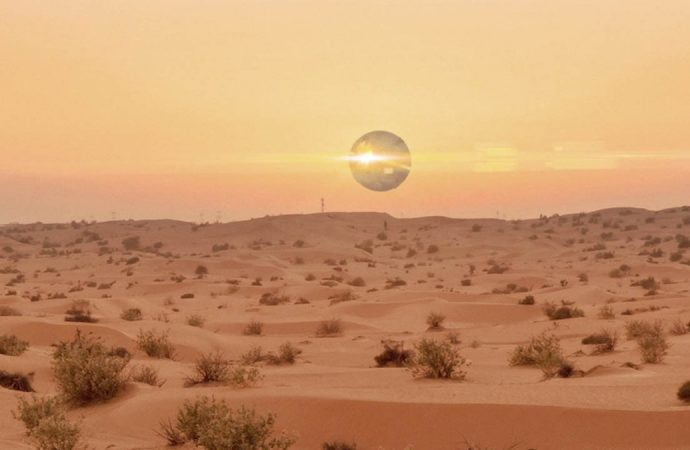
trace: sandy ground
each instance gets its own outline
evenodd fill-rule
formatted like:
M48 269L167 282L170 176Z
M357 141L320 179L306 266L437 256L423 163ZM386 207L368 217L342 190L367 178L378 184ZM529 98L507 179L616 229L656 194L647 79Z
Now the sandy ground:
M635 342L625 340L624 323L634 319L690 322L690 252L674 262L669 256L678 251L677 234L690 235L689 207L656 212L634 209L613 209L592 213L513 222L494 220L460 220L441 218L398 219L378 213L341 213L268 217L241 222L200 226L170 220L54 225L5 225L0 231L0 287L0 304L17 309L23 315L0 317L0 334L14 334L32 344L21 357L0 355L0 369L33 373L33 385L40 396L57 392L51 369L52 344L73 338L76 328L94 333L110 345L126 347L134 356L130 364L155 366L166 382L161 388L131 382L122 394L107 403L71 410L70 416L81 421L88 446L98 449L164 448L165 442L156 432L160 421L173 417L182 401L204 393L278 414L278 427L299 436L295 449L318 449L323 441L338 439L357 442L360 449L461 449L465 439L491 448L554 449L690 448L690 408L675 398L679 385L690 378L690 334L669 336L670 348L662 364L642 364ZM304 351L294 366L261 366L264 379L255 387L239 389L228 386L184 387L198 355L217 349L234 360L255 345L271 351L288 340ZM472 362L465 381L418 380L405 368L376 368L374 361L384 339L404 340L409 349L424 336L444 340L448 333L458 333L460 353ZM508 366L510 351L545 329L558 335L567 355L587 376L544 381L538 368ZM20 393L0 387L0 448L29 448L20 423L11 417ZM135 347L137 332L150 329L167 330L178 351L175 361L149 358ZM597 355L581 339L603 328L619 330L622 339L616 352ZM585 317L550 322L541 311L544 301L571 301L585 312ZM65 312L75 299L89 299L97 324L65 323ZM332 318L341 319L344 333L336 337L315 337L318 322ZM444 331L429 331L425 319L431 311L445 314ZM662 283L654 296L632 283L650 275ZM290 301L276 306L260 305L259 298L266 292L289 296ZM251 319L265 323L263 336L245 336L241 331ZM131 322L119 318L123 308L141 308L144 319ZM142 249L125 252L122 240L137 235ZM350 291L355 299L331 305L329 297ZM610 303L616 318L598 319L598 309ZM608 272L626 263L631 269L624 277L612 278ZM186 319L194 313L206 319L202 327L189 326ZM386 281L398 277L407 284L386 289ZM535 306L517 304L527 294L535 296ZM508 269L498 275L486 272L493 263ZM354 246L371 239L373 253ZM511 283L528 292L502 292ZM199 279L194 271L201 264L209 274ZM364 287L347 284L358 276L365 281ZM212 252L213 245L228 243L228 248ZM97 289L101 283L115 283L108 289ZM640 365L637 369L622 365L628 361ZM9 282L22 273L24 282Z

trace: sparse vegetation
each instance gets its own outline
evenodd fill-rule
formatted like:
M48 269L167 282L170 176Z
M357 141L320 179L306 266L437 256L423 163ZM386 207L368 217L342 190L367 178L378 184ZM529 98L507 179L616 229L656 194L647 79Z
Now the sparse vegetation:
M4 370L0 370L0 386L9 389L24 392L35 392L31 384L31 380L29 376L23 373L15 372L9 372Z
M564 358L563 357L559 339L551 333L544 332L536 336L532 337L527 345L520 345L516 347L510 357L509 362L511 366L520 366L525 365L538 367L543 373L546 378L551 378L555 376Z
M432 312L427 315L426 322L430 330L438 330L443 328L442 325L446 318L445 315L436 312Z
M595 354L600 354L614 351L618 342L618 333L611 330L603 329L595 334L583 338L582 344L587 345L595 345Z
M118 394L126 382L123 371L129 362L129 358L124 358L111 354L99 339L89 335L84 335L78 330L72 342L62 342L58 344L53 356L53 374L60 392L68 403L82 405L90 403L109 400Z
M342 322L338 319L329 319L321 321L317 327L316 332L316 337L328 337L340 335L342 332Z
M154 329L146 331L140 330L137 336L137 344L138 348L146 353L149 357L173 359L175 353L174 346L170 343L167 332L154 330Z
M386 340L382 342L384 348L382 352L374 358L378 367L402 367L407 365L411 362L412 356L412 351L404 348L404 343L401 341Z
M72 322L78 322L93 323L98 321L92 317L90 302L89 300L79 299L81 300L74 300L71 306L65 313L65 321Z
M467 366L466 360L460 355L458 350L449 341L438 341L430 339L423 339L415 344L415 351L410 364L411 371L415 377L449 379L461 380L465 378L466 374L465 370Z
M189 316L188 316L186 320L187 324L190 326L202 328L205 322L205 318L202 316L198 314L193 314Z
M580 309L574 306L569 305L564 302L559 306L552 302L546 302L542 308L545 315L551 320L560 320L579 317L584 317L584 312Z
M263 323L258 321L251 321L251 322L247 324L243 330L243 334L246 335L254 335L258 336L262 335L263 331Z
M157 387L161 387L166 381L159 378L158 370L152 367L148 366L134 366L130 372L130 378L132 381L146 384Z
M677 395L678 399L686 403L690 403L690 381L687 381L681 385L677 393Z
M141 309L137 308L128 308L122 312L120 316L123 320L130 321L138 321L143 319L143 315Z
M79 426L68 421L65 414L64 407L54 398L34 398L30 400L20 397L18 409L13 412L13 417L24 424L26 431L26 435L30 438L36 449L41 450L73 450L79 447L80 441L80 431Z
M175 424L169 422L161 424L162 430L160 434L172 445L177 445L189 441L207 450L227 450L231 449L252 450L284 450L294 445L295 439L283 433L276 436L274 431L275 423L275 416L271 414L260 416L252 409L241 407L237 410L233 410L222 400L202 396L192 400L187 400L178 412Z
M25 352L29 346L28 342L20 339L14 335L0 335L0 354L10 356L18 356Z

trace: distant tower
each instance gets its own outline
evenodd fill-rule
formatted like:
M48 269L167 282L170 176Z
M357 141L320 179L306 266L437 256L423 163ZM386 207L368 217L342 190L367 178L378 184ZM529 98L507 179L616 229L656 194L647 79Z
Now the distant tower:
M325 203L324 198L321 198L321 213L324 213L325 211Z

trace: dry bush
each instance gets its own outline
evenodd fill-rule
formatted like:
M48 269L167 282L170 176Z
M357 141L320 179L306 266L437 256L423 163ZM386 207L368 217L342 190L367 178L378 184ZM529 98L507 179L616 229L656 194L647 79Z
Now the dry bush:
M437 341L430 339L423 339L415 344L415 351L410 364L411 371L415 377L449 379L461 380L465 378L466 374L464 370L467 365L466 360L459 353L456 347L446 341Z
M207 267L203 265L198 265L195 270L195 274L196 274L198 278L202 278L207 275L208 275L209 272Z
M30 376L22 373L17 372L13 373L2 370L0 370L0 386L13 390L24 392L35 392L31 385L31 381Z
M329 319L321 321L317 327L316 332L316 337L330 337L340 335L342 332L342 324L340 319Z
M236 411L230 408L224 401L202 396L192 401L187 399L178 413L175 423L163 423L161 434L167 439L169 443L178 444L182 442L189 441L208 450L226 450L231 449L254 450L284 450L293 445L295 441L292 437L282 434L276 436L274 432L275 422L275 416L271 414L264 416L257 415L254 410L241 407Z
M247 324L243 330L243 334L246 335L262 335L263 331L263 323L258 321L252 321L248 324Z
M604 320L610 320L615 318L615 314L612 307L609 305L603 305L599 308L598 313L598 318Z
M383 340L382 343L384 347L383 351L374 358L378 367L402 367L407 365L411 362L413 354L411 350L404 349L404 341Z
M322 444L322 450L357 450L358 448L356 444L342 441L327 441Z
M29 343L18 338L14 335L0 335L0 354L10 356L18 356L25 352L29 348Z
M259 303L263 305L273 306L289 302L291 297L287 296L281 296L274 293L265 293L260 297Z
M98 321L91 316L91 306L89 300L80 299L73 301L71 306L65 313L65 321L70 322L75 322L94 323Z
M231 362L224 357L220 352L211 352L213 353L204 354L199 357L195 363L194 370L194 375L186 379L186 385L204 384L217 382L222 383L227 381L229 377Z
M527 296L520 300L519 301L518 303L521 305L534 305L535 303L535 299L533 295L527 295Z
M618 332L606 329L602 329L599 333L593 334L582 339L582 344L587 345L595 345L595 349L594 353L598 354L611 352L615 350L618 342Z
M122 373L130 359L112 355L99 339L89 335L82 335L78 330L72 342L62 342L58 344L53 356L53 374L60 392L68 403L81 405L95 402L108 400L116 396L125 384L125 378Z
M284 342L279 348L277 354L268 353L265 358L267 363L275 365L289 364L293 364L296 362L296 358L302 353L302 350L297 347L289 342Z
M678 336L678 335L682 335L686 334L690 331L687 324L683 322L683 320L678 317L673 321L669 330L670 334Z
M654 323L648 322L641 320L631 320L625 324L626 334L626 340L635 340L645 334L650 333L654 333ZM662 326L658 321L656 324Z
M27 435L38 450L72 450L78 448L80 443L80 431L78 425L69 422L66 417L63 406L54 398L42 399L34 398L30 401L20 397L18 409L13 412L13 417L24 423Z
M135 382L144 383L152 386L159 387L163 386L166 381L159 378L158 370L152 367L148 366L134 366L130 372L130 379Z
M669 347L664 331L663 324L659 321L649 324L644 332L636 338L637 345L642 357L643 362L648 363L661 363Z
M432 312L427 315L426 322L430 330L438 330L443 328L442 325L446 318L443 314Z
M366 284L365 280L361 277L355 277L355 278L349 281L348 284L355 287L362 287L366 286Z
M170 342L168 336L168 332L153 330L154 329L146 331L140 330L137 336L137 347L146 353L149 357L160 358L174 359L175 353L174 346Z
M137 308L128 308L122 312L120 316L123 320L130 321L136 321L141 320L143 319L143 315L141 309Z
M246 365L253 365L263 361L265 357L263 350L260 346L252 346L248 351L241 355L240 360L241 364Z
M21 313L16 309L12 307L4 305L3 305L1 306L0 307L0 317L5 316L21 316Z
M432 254L436 253L439 251L439 247L437 245L433 244L432 244L427 247L427 253Z
M557 306L554 302L547 302L543 305L542 309L545 315L551 320L562 320L571 318L582 317L584 316L584 312L580 309L574 306L569 305L564 302L561 302L561 306Z
M682 384L677 393L677 395L678 399L687 403L690 403L690 381L687 381L683 384Z
M520 345L516 347L510 357L509 362L511 366L518 366L525 365L538 367L543 373L546 378L552 378L556 373L563 360L563 357L559 339L554 335L546 331L536 336L533 336L527 345Z
M202 316L197 314L194 314L187 317L186 321L189 326L197 327L201 328L204 324L206 319Z

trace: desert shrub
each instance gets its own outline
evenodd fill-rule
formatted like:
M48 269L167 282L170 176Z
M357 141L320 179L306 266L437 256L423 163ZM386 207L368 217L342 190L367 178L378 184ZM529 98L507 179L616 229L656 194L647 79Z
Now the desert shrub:
M658 321L649 325L646 331L636 338L637 345L642 357L643 362L648 363L661 363L669 347L664 331L662 323Z
M387 289L391 289L393 288L407 285L406 281L398 277L396 277L391 279L387 279L386 282L385 288Z
M461 280L461 285L467 287L472 285L472 280L469 278L465 278Z
M264 293L261 297L259 301L260 304L265 305L274 306L291 301L289 296L282 296L272 293Z
M650 277L645 278L633 283L632 286L639 286L644 289L652 291L657 290L661 287L661 283L656 280L655 278L650 276Z
M194 374L186 379L187 385L203 384L217 382L226 382L229 377L231 363L219 352L211 352L213 353L204 354L199 357L195 363L194 370Z
M15 372L15 373L4 371L6 370L0 370L0 386L13 390L24 392L34 392L29 376L22 373Z
M442 314L434 312L432 312L427 315L426 322L430 329L438 330L442 328L442 324L445 320L446 317Z
M609 305L602 305L599 309L597 315L599 319L608 320L614 319L615 318L615 314L612 307Z
M432 244L427 247L427 253L431 254L436 253L439 251L439 247L437 245L433 244Z
M415 344L415 351L410 364L411 371L415 377L430 378L452 379L461 380L465 378L466 374L464 370L467 365L466 360L459 353L456 347L446 341L437 341L430 339L423 339Z
M275 416L271 414L264 416L257 415L254 410L241 407L236 411L232 410L224 401L202 396L193 401L187 400L178 412L175 424L162 424L163 430L162 434L170 441L191 441L208 450L226 450L231 449L254 450L285 450L295 443L294 439L284 434L274 436Z
M341 441L327 441L322 444L322 450L357 450L358 446L354 443L352 443Z
M568 305L564 302L559 306L552 302L546 302L542 308L545 315L551 320L562 320L571 318L582 317L584 316L584 312L580 309L574 306Z
M230 366L229 374L227 382L235 387L244 388L253 386L259 382L263 377L258 368L244 365Z
M263 323L258 321L252 321L247 324L243 330L243 334L246 335L261 335L263 332Z
M54 398L39 399L34 398L30 401L20 397L18 409L12 413L14 418L24 423L27 435L38 450L72 450L78 447L80 438L80 431L78 425L70 423L65 415L63 406Z
M3 305L1 306L0 307L0 317L5 316L21 316L21 313L16 309L12 307Z
M366 284L363 278L361 277L357 277L348 282L349 285L356 287L364 287Z
M605 353L614 351L618 342L618 332L606 329L602 329L599 333L593 334L582 339L582 344L587 345L595 345L595 353Z
M208 269L206 266L202 265L198 265L195 270L195 274L200 278L202 278L209 273Z
M62 342L58 344L53 356L53 373L60 392L67 402L81 405L110 399L117 395L126 382L122 372L130 360L112 355L99 339L88 335L82 335L78 330L72 342Z
M215 253L223 251L228 250L230 247L228 243L224 243L222 244L213 244L211 249L213 253Z
M305 276L305 281L313 281L317 278L316 277L314 274L310 273Z
M673 335L683 335L688 333L689 332L688 325L681 320L683 319L677 318L672 322L669 332Z
M562 360L556 371L556 375L561 378L569 378L575 374L576 370L574 364L566 360Z
M544 332L540 334L532 337L527 345L520 345L516 347L510 357L509 362L511 366L516 366L525 365L538 367L543 373L545 377L550 378L555 375L563 359L562 351L559 339L554 335L548 332Z
M191 326L198 327L202 328L205 322L205 318L202 316L197 314L193 314L193 315L188 316L186 320L188 325Z
M143 319L143 315L141 309L137 308L128 308L122 312L120 316L123 320L130 321L136 321L141 320Z
M342 332L342 322L338 319L327 319L329 320L324 320L319 323L316 330L316 337L326 337L340 335Z
M93 323L98 321L91 316L91 309L89 300L79 299L81 300L74 300L71 306L65 313L65 321L72 322L78 322Z
M278 365L285 364L293 364L296 362L296 358L302 353L302 350L297 347L289 342L284 342L279 348L277 354L269 353L266 357L266 361L270 364Z
M329 304L332 305L357 299L357 296L349 290L340 293L329 296L330 301Z
M400 367L405 366L411 362L412 354L411 350L404 349L404 343L401 341L396 341L386 340L381 342L384 347L382 352L378 355L374 357L376 363L378 367Z
M150 330L146 331L140 330L137 336L137 347L146 353L149 357L173 359L175 351L173 346L168 337L168 333L164 331Z
M534 296L530 295L527 295L527 296L520 300L519 301L518 303L521 305L533 305L535 304L535 300Z
M248 351L241 355L240 360L242 365L253 365L258 363L264 360L265 356L263 350L260 346L252 346Z
M625 324L626 334L626 340L634 340L640 337L645 334L650 333L654 333L654 323L646 322L642 320L631 320Z
M185 293L180 296L181 299L191 299L195 298L195 294L193 293Z
M159 378L158 370L152 367L148 366L135 366L130 372L130 379L135 382L144 383L152 386L161 387L166 381Z
M139 236L131 236L133 237L129 237L122 240L122 245L124 249L128 251L132 251L139 250L139 249L141 245Z
M18 338L14 335L0 335L0 354L4 355L13 356L18 356L25 352L29 346L29 343Z
M686 381L686 382L682 384L677 393L677 395L678 399L683 401L687 403L690 403L690 381Z

